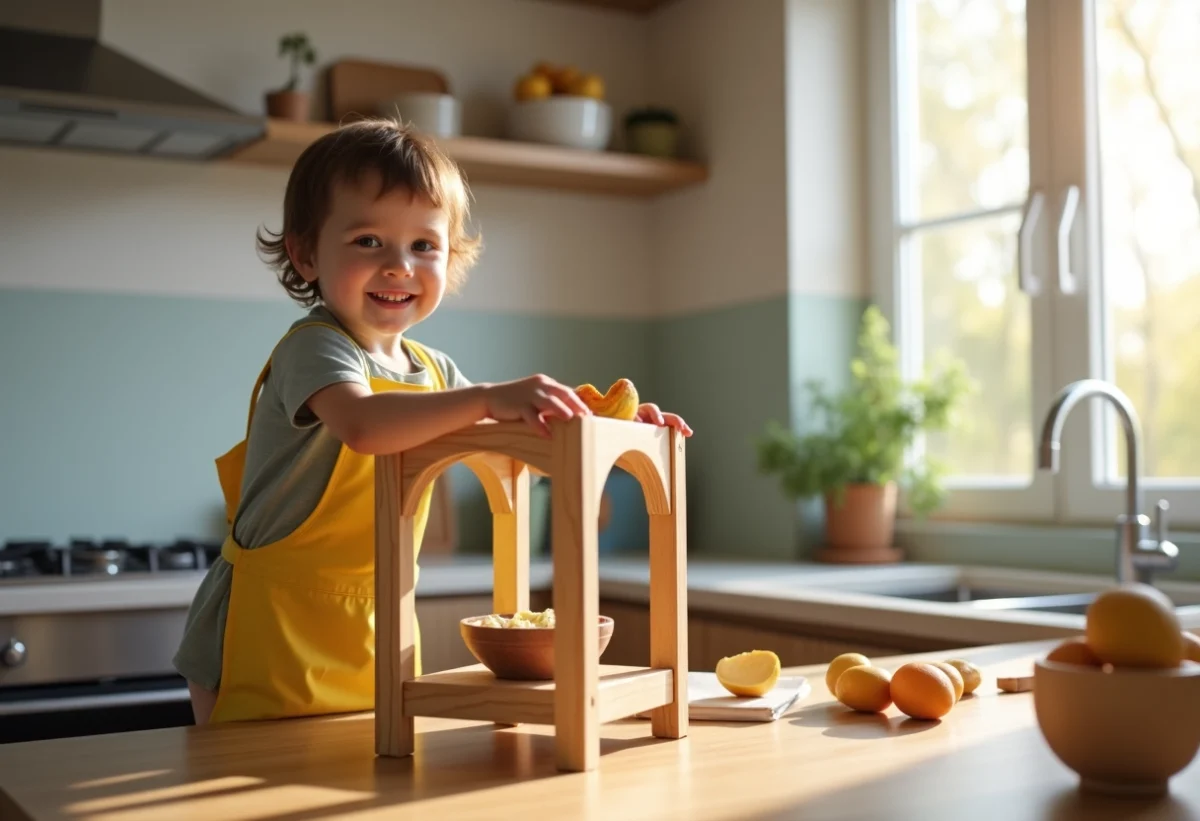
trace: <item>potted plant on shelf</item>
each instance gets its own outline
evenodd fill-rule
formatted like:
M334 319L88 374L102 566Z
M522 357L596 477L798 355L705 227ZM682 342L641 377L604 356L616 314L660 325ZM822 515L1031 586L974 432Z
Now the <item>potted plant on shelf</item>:
M627 143L631 152L644 155L668 158L674 158L678 152L679 124L678 117L674 111L663 107L649 106L629 111L624 119Z
M314 65L316 58L316 53L307 36L301 31L282 36L279 42L279 56L290 59L290 70L288 82L280 89L266 93L267 116L301 122L309 120L310 104L309 92L298 90L300 65Z
M933 376L906 383L900 373L897 350L889 343L889 324L875 305L864 311L855 357L850 364L850 383L844 390L831 394L818 380L805 383L811 399L811 429L801 434L772 421L756 443L759 471L778 477L782 492L791 499L824 497L826 547L817 553L817 560L856 563L898 561L902 554L892 546L898 491L904 489L907 503L916 516L925 516L943 503L942 466L927 454L913 456L910 449L920 432L949 429L962 400L975 389L962 362L945 357Z

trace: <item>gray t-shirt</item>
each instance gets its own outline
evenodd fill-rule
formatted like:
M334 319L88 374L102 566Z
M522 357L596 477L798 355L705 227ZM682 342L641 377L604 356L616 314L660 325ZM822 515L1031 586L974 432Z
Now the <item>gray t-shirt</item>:
M321 498L342 445L305 405L312 394L333 383L350 381L370 386L366 368L372 376L410 384L431 385L434 378L417 359L412 362L412 373L398 373L382 366L345 334L327 326L302 326L313 321L343 327L325 307L319 305L295 323L273 352L270 372L264 383L251 424L240 503L234 519L234 540L249 550L281 540L307 519ZM232 579L232 566L218 556L204 578L191 605L182 641L174 660L176 668L186 679L213 691L219 685L224 631ZM426 346L435 364L441 369L448 390L470 385L447 355Z

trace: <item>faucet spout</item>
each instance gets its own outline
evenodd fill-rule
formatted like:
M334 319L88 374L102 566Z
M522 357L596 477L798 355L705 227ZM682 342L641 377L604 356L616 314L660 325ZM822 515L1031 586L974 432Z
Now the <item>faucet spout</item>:
M1052 404L1043 424L1039 449L1038 468L1055 472L1059 471L1061 446L1060 441L1066 419L1072 409L1085 398L1104 397L1114 406L1123 429L1127 459L1126 517L1129 524L1138 523L1142 508L1140 449L1140 428L1136 412L1127 395L1111 383L1096 379L1084 379L1069 384L1062 389Z

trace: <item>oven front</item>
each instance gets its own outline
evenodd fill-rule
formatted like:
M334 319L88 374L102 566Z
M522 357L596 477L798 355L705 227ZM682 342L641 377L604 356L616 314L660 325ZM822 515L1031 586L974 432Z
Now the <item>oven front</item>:
M186 725L193 722L186 684L170 664L182 636L187 608L93 611L89 612L23 614L0 617L0 743Z

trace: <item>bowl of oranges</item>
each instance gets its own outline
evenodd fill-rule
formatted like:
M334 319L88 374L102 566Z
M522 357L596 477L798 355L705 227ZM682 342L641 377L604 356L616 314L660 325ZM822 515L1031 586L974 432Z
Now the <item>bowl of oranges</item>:
M1142 583L1128 583L1102 592L1087 609L1084 635L1064 641L1034 665L1034 703L1039 729L1054 754L1080 777L1081 789L1112 794L1161 795L1167 791L1169 779L1189 764L1200 747L1200 639L1181 628L1172 601L1158 589Z
M609 145L613 128L611 107L605 100L606 91L604 81L598 74L585 72L571 65L561 66L541 62L516 80L513 91L514 101L509 113L508 132L511 139L602 151Z

